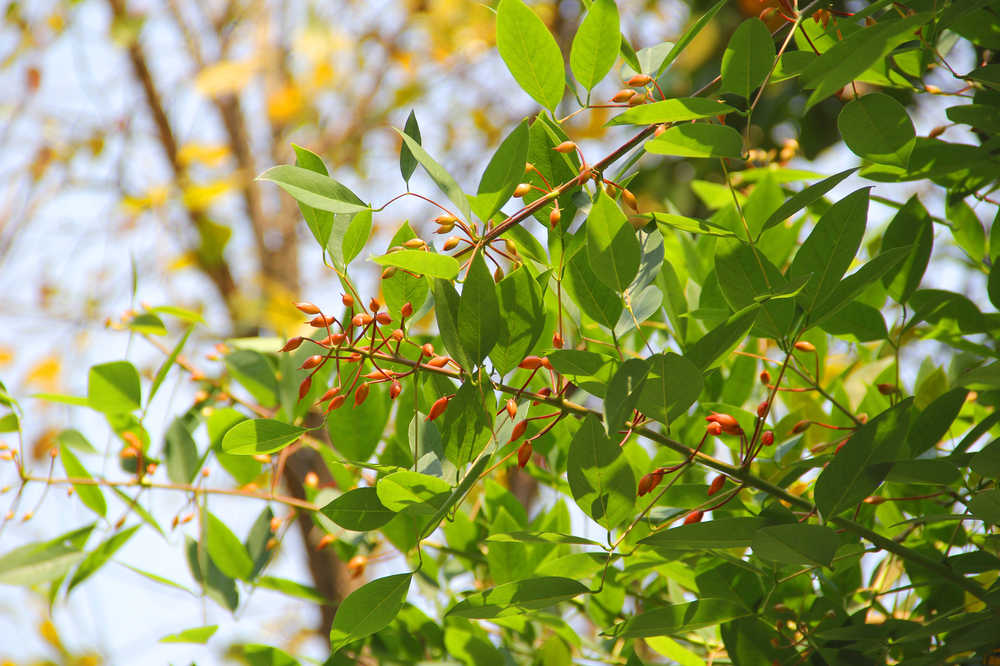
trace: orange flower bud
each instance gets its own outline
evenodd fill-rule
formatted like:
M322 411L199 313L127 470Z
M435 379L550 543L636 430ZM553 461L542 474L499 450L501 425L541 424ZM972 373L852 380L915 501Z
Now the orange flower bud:
M626 88L618 91L611 99L610 101L614 103L620 103L627 102L630 98L636 94L634 90Z
M388 266L384 268L381 274L381 278L385 280L385 279L389 279L393 277L398 271L397 267L393 266Z
M498 266L493 274L494 281L498 283L503 280L504 276L504 272L501 267Z
M342 302L345 307L350 308L354 306L354 300L352 296L348 294L342 294Z
M391 338L396 341L401 341L404 339L405 335L402 329L397 328L391 333Z
M530 459L533 452L533 447L531 441L526 441L521 444L517 450L517 455L518 467L523 469Z
M452 236L446 240L442 248L444 252L445 251L449 251L453 249L457 246L461 239L457 236Z
M763 370L760 374L759 378L761 383L765 385L770 384L771 380L770 374L767 370Z
M532 370L536 369L542 365L542 359L537 356L529 355L522 360L518 367L523 369Z
M324 362L324 356L320 355L312 355L306 359L303 363L300 368L306 370L314 368L320 365Z
M714 478L709 487L707 493L708 497L713 495L723 488L723 487L727 478L723 475L719 475Z
M809 420L801 420L795 424L792 429L792 434L798 434L806 430L810 426L812 422Z
M373 296L370 300L368 307L373 314L378 312L381 307L381 305L378 300L377 301Z
M442 368L448 363L449 359L448 357L439 356L435 356L425 363L432 367L438 368Z
M816 350L815 346L811 343L807 341L800 341L795 343L795 349L805 352L815 352Z
M873 505L877 505L885 502L885 498L880 496L867 496L863 501L863 503Z
M358 327L365 326L369 324L373 321L373 317L366 313L359 313L352 318L351 323L353 326Z
M426 242L419 238L415 238L407 240L403 244L403 246L409 249L421 249L426 246Z
M390 395L390 399L394 399L393 400L399 396L402 390L402 386L400 382L394 379L391 384L389 393Z
M698 510L692 512L688 514L686 518L684 519L683 524L686 525L700 522L702 520L704 513L702 510Z
M706 421L717 423L721 427L722 431L728 434L738 435L742 433L742 429L735 417L728 414L713 412L706 418Z
M559 331L554 331L552 339L552 346L560 350L563 346L564 342L562 335Z
M342 395L337 395L332 398L326 410L327 414L332 411L342 406L346 400L346 396Z
M565 141L552 148L556 151L564 154L574 152L577 148L577 143L570 141Z
M390 315L386 312L379 312L375 317L376 321L381 325L387 325L391 323L392 319Z
M532 189L532 185L529 183L519 183L516 187L512 195L516 198L522 198L528 194Z
M320 314L320 309L315 305L311 303L307 302L300 302L295 304L296 308L305 314L312 315Z
M542 387L536 394L541 398L548 398L551 394L552 391L550 387ZM537 401L533 401L532 405L536 406L540 403Z
M364 402L367 397L369 393L369 385L367 382L359 385L355 392L355 397L354 402L355 406L359 406Z
M412 303L406 301L401 308L401 317L405 319L409 317L413 314L413 308Z
M647 101L647 96L644 94L637 94L628 100L628 105L631 107L637 106L643 104Z
M317 474L313 471L309 471L305 476L303 480L303 485L308 488L313 489L317 488L319 483L319 478Z
M318 315L312 319L308 322L311 327L318 328L322 328L327 327L335 321L333 317L326 317L322 315Z
M448 225L450 229L459 219L453 215L449 214L441 214L434 218L433 222L439 225Z
M435 353L434 346L430 343L426 343L421 346L421 351L424 356L432 357Z
M549 218L550 227L555 228L559 223L561 219L561 212L557 204L550 213Z
M346 336L342 333L334 333L324 339L323 343L327 345L336 346L340 346L344 341Z
M667 128L665 124L658 124L654 131L654 138L659 136L665 132Z
M761 402L758 406L756 410L757 415L759 418L763 418L767 415L770 405L769 401L766 400Z
M883 395L891 395L898 392L896 385L885 383L878 383L877 388L878 392Z
M312 377L308 376L300 383L298 395L300 400L304 398L311 388Z
M439 417L445 410L447 407L451 396L443 396L435 401L432 405L425 420L426 421L432 421Z
M508 443L516 440L520 438L525 432L527 425L527 420L522 420L515 424L512 430Z
M722 427L719 423L713 422L709 423L706 429L707 434L717 436L722 434Z
M657 487L662 480L664 473L662 469L658 469L648 473L641 478L638 484L637 495L640 496L647 494Z
M621 196L626 205L634 211L638 213L638 203L636 198L634 194L627 189L622 189Z
M280 527L283 521L279 516L273 516L269 524L271 532L276 532Z
M516 417L518 409L517 404L513 398L509 398L506 404L506 410L508 415L510 419L514 419Z
M288 352L293 351L299 347L303 343L304 338L300 336L296 336L288 340L284 346L280 350L280 352Z
M774 435L773 431L765 431L761 437L761 441L764 446L771 446L774 442Z
M367 564L367 558L362 555L356 555L350 559L346 566L352 579L356 579L363 575Z
M335 396L340 393L340 386L336 387L332 387L326 391L323 395L317 402L318 403L326 402L331 399Z
M332 543L335 539L334 535L330 534L325 534L317 543L315 547L316 552L324 549Z
M652 82L652 77L645 74L636 74L626 81L626 85L633 88L645 86Z

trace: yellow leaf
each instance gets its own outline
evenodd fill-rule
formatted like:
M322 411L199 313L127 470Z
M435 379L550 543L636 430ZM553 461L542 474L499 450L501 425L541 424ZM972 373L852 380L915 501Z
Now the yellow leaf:
M194 184L186 186L183 190L182 195L182 199L186 207L192 210L203 210L209 206L218 198L231 190L235 187L235 182L229 178L219 180L204 184Z
M59 390L61 370L61 362L56 356L48 356L35 363L29 371L24 383L34 385L46 392L56 392Z
M256 72L257 66L253 61L222 61L205 67L195 78L194 83L197 90L209 97L215 97L238 92L247 85Z
M194 142L185 144L178 150L178 159L182 164L186 166L196 162L214 167L222 163L230 153L228 146L221 144L214 144L216 145L196 143Z
M300 89L295 84L291 83L277 89L269 96L267 104L268 114L272 121L279 122L286 122L297 116L305 106L305 98Z

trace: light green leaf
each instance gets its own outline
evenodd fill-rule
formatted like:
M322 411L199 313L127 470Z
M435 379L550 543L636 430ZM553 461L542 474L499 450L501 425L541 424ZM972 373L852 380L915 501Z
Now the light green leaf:
M527 268L522 266L507 274L497 286L501 316L499 322L497 343L489 354L497 371L502 375L514 369L521 360L533 350L543 331L545 324L545 316L541 289L536 281L529 273Z
M106 516L107 505L101 489L98 485L73 483L73 488L83 504L102 517ZM85 466L81 464L79 460L67 445L60 443L60 458L67 476L71 478L92 480L92 476Z
M758 18L751 18L742 22L732 36L723 54L721 68L722 92L731 92L749 100L753 92L764 82L774 63L776 51L773 39L766 25Z
M398 133L415 158L438 187L458 208L467 221L472 217L470 204L468 198L454 179L422 146L419 142L397 129Z
M108 414L121 414L131 412L141 407L141 390L139 373L133 365L125 360L92 366L89 371L87 404L93 409Z
M279 165L269 169L256 178L260 180L274 182L299 202L316 209L336 214L352 214L369 209L363 202L346 187L334 179L310 169L289 165Z
M142 525L134 525L114 535L103 542L87 555L77 568L68 584L67 593L91 576L113 556L131 537Z
M673 98L636 106L627 110L610 120L606 125L647 125L664 123L681 122L705 118L711 118L733 112L735 108L727 104L711 99L695 97L687 98Z
M378 480L376 487L377 498L388 511L399 512L409 508L420 513L433 514L452 492L452 486L440 478L408 470L399 470Z
M724 6L730 1L728 0L719 0L698 19L673 46L658 68L653 78L658 79L663 73L719 11Z
M702 158L741 158L744 141L738 131L729 126L703 123L696 123L670 127L657 137L644 143L645 151L655 154Z
M507 583L487 590L470 595L447 611L446 615L474 619L486 619L517 615L546 608L588 592L588 588L577 580L562 577L546 576Z
M666 354L657 354L649 358L650 370L642 387L636 407L645 415L668 425L673 420L685 412L697 399L701 392L703 384L702 371L690 360L671 352Z
M659 532L643 539L638 543L660 550L716 549L721 548L744 548L750 546L756 531L766 525L763 518L741 517L739 518L722 518L709 521L683 525Z
M180 354L194 329L193 324L187 328L184 334L161 365L154 378L147 400L147 406L152 401L166 377L169 371L173 366L177 358Z
M289 596L305 600L315 604L326 605L333 605L331 601L327 599L317 590L313 587L284 578L269 576L262 576L254 580L254 584L258 587L276 591Z
M379 578L362 586L347 596L339 606L330 633L331 650L335 653L348 644L377 632L389 625L402 608L412 577L411 572Z
M573 40L570 53L570 66L578 82L589 92L605 77L614 65L617 59L621 40L621 36L618 10L614 0L595 0L591 5Z
M498 51L514 78L523 90L545 108L553 112L562 98L565 86L564 63L558 44L541 19L520 0L502 0L497 7L496 39Z
M17 585L28 587L60 579L86 555L80 550L95 525L94 524L74 530L48 541L32 543L16 548L0 556L0 584Z
M196 444L187 424L183 418L177 417L166 431L163 453L167 467L168 478L175 483L188 484L196 477L201 465L201 459Z
M752 547L755 555L762 558L784 563L797 564L816 564L829 566L840 544L840 538L831 528L821 525L792 523L768 526L760 529L753 536Z
M492 157L481 178L476 196L472 204L472 209L481 220L488 221L510 198L518 184L524 179L529 143L529 123L525 119L505 138Z
M500 321L500 311L496 285L481 252L477 251L473 257L466 276L459 302L457 325L458 340L472 365L479 365L494 347L499 337Z
M669 228L691 233L719 236L734 236L733 232L726 228L704 220L661 212L655 212L641 216L654 220L659 224ZM669 233L669 229L664 229L664 233Z
M605 425L609 437L614 438L619 430L630 419L644 385L650 366L646 360L632 358L623 362L613 376L608 384L605 400Z
M372 261L384 266L395 266L419 274L449 280L453 279L459 274L460 264L453 257L422 250L404 249L392 253L376 257L372 257Z
M222 440L222 448L227 453L237 455L244 455L267 454L277 451L294 442L307 430L303 428L294 426L272 419L255 419L239 422L227 431Z
M162 643L181 643L204 644L216 633L219 625L208 625L189 629L162 637L159 642Z
M344 493L331 502L321 508L321 512L341 527L354 531L368 531L376 529L390 521L397 514L384 506L379 499L376 489L372 487L359 487Z
M570 445L567 469L567 477L573 497L584 512L607 529L615 528L633 514L636 488L634 474L619 446L608 438L596 417L588 415L574 437Z
M768 219L764 224L762 231L770 228L781 223L804 208L810 205L816 201L847 177L857 171L857 167L853 167L828 177L819 182L812 185L795 194L782 204Z
M635 232L617 203L601 189L586 221L587 252L591 268L596 276L606 285L621 293L628 287L637 273L641 258L641 248Z
M245 547L224 522L213 514L207 511L203 513L205 538L204 546L213 562L225 576L242 580L248 580L253 572L254 565Z

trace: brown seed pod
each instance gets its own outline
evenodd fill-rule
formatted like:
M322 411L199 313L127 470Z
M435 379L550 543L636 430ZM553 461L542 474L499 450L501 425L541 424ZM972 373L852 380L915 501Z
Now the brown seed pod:
M810 426L812 422L809 420L801 420L793 426L791 433L798 434L806 430Z
M404 303L401 309L401 317L405 319L409 317L413 314L413 308L412 303L408 302Z
M761 402L758 406L756 410L757 415L759 418L763 418L767 415L770 405L769 401L766 400Z
M390 315L386 312L380 312L375 316L376 321L381 325L388 325L392 323L392 319Z
M321 315L317 315L312 319L308 322L311 327L318 328L322 328L327 327L334 323L335 319L332 317L328 317Z
M400 382L394 379L391 384L389 393L390 395L390 399L394 399L393 400L399 396L402 390L402 386Z
M455 248L459 243L461 239L457 236L452 236L446 240L442 247L443 251L449 251Z
M516 440L523 436L526 430L527 424L527 420L522 420L515 424L512 430L508 443Z
M336 395L330 402L325 412L328 413L342 406L346 400L346 396L342 395Z
M771 377L770 373L766 370L765 370L760 373L759 378L761 383L765 385L769 385L771 381Z

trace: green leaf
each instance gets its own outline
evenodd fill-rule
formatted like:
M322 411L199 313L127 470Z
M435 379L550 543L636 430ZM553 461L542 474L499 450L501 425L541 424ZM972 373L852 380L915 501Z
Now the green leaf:
M273 182L299 202L318 210L339 214L352 214L369 209L357 196L346 187L332 178L307 168L289 165L279 165L268 169L256 179Z
M951 122L965 124L984 132L1000 133L1000 107L983 104L970 104L950 107L946 109L946 115Z
M623 362L612 377L608 385L605 400L605 425L609 437L614 438L619 429L623 427L626 421L631 419L633 411L642 391L650 366L646 360L632 358Z
M655 212L641 216L655 221L659 224L685 232L717 236L734 236L733 232L726 228L707 221L678 215L661 212ZM669 229L664 229L664 233L669 233Z
M549 360L555 370L561 374L586 377L597 375L608 360L595 352L572 349L554 351L548 355Z
M496 284L487 266L482 252L477 251L473 257L465 279L459 303L457 323L458 340L472 365L479 365L485 359L496 343L499 337L500 321L500 312ZM472 367L465 367L471 371Z
M760 306L756 303L731 315L726 321L707 332L704 336L688 348L686 355L693 363L703 371L711 369L737 345L744 339L757 318Z
M490 220L510 198L516 187L524 179L529 143L529 123L525 119L506 137L492 157L481 178L475 199L472 204L472 209L479 218L484 221Z
M805 69L801 76L803 87L815 89L806 102L806 111L850 83L900 44L914 38L913 31L932 18L934 12L923 12L898 20L884 20L849 35L826 50Z
M788 279L813 274L796 300L807 313L812 312L817 304L829 294L851 264L859 248L866 227L870 188L862 188L837 202L824 213L812 231L799 248L787 273Z
M336 215L331 234L331 241L338 241L339 247L332 247L328 248L334 259L346 266L358 255L367 243L371 234L373 223L373 215L371 210L364 210L352 216ZM345 220L347 224L341 224L341 220Z
M827 465L816 481L814 493L816 505L824 519L832 517L855 505L874 492L885 478L900 449L909 425L912 403L911 398L901 402L860 427L856 431Z
M789 564L814 564L830 566L840 542L838 535L828 526L794 523L774 525L762 528L754 534L752 545L754 554L761 558Z
M107 509L106 501L100 487L96 485L74 483L73 488L82 503L100 516L105 518ZM91 474L66 444L60 443L60 456L65 472L69 478L92 480Z
M321 508L321 512L341 527L354 531L368 531L376 529L385 524L397 514L386 508L379 499L376 489L372 487L359 487L344 493L331 502Z
M434 307L439 333L447 351L462 367L472 369L474 363L470 362L467 354L460 341L459 334L459 320L460 296L450 281L443 279L435 279L434 284Z
M715 100L697 97L673 98L633 107L616 116L606 123L607 126L622 125L648 125L666 123L681 122L724 115L734 112L735 108L727 104Z
M67 587L67 593L91 576L113 556L131 537L142 525L134 525L112 536L100 544L84 558L74 573Z
M641 248L635 232L617 203L606 194L601 188L586 220L587 252L591 268L596 276L606 285L621 293L630 285L638 270L641 258Z
M350 643L379 631L389 625L402 608L412 577L411 572L379 578L362 586L347 596L340 605L334 618L330 635L331 649L334 653Z
M762 299L773 292L781 292L787 284L781 273L760 250L735 238L719 239L716 245L715 269L724 297L733 310L737 311ZM794 303L789 299L781 299L764 305L757 320L759 327L770 337L779 338L788 332L794 316Z
M708 158L741 158L743 147L743 140L738 131L729 126L703 123L695 123L670 127L657 137L645 143L644 148L648 153L685 157Z
M212 561L224 575L234 579L249 580L253 571L254 565L245 547L224 522L213 514L207 511L203 513L204 545Z
M553 532L530 532L517 531L513 532L493 534L486 538L486 542L533 543L548 543L598 546L603 546L598 542L573 535Z
M447 611L447 616L475 619L488 619L516 615L546 608L588 592L588 588L577 580L562 577L546 576L507 583L487 590L470 595Z
M141 390L139 373L133 365L125 360L92 366L89 371L87 405L93 409L108 414L119 414L132 412L141 407Z
M95 525L90 525L77 529L45 542L30 543L12 550L0 557L0 584L30 587L38 584L61 579L85 556L81 548Z
M634 511L636 486L633 472L620 447L608 438L596 417L588 414L571 442L567 466L567 477L573 497L584 512L607 529L613 529L631 516Z
M182 643L205 644L217 631L219 625L208 625L189 629L162 637L159 641L161 643Z
M135 499L116 486L111 486L112 491L142 519L147 524L154 528L161 536L166 537L166 535L153 516Z
M907 436L907 442L911 457L916 458L932 448L944 437L957 417L966 401L969 390L959 387L950 390L934 399L917 417Z
M382 292L389 311L394 314L398 314L405 303L410 302L415 312L419 312L430 292L428 279L424 277L417 277L404 271L397 271L392 277L381 279ZM417 237L407 221L402 223L389 243L388 247L402 246L406 241Z
M673 46L667 56L666 56L653 76L657 80L683 51L729 0L719 0L695 22Z
M759 18L750 18L742 22L732 36L722 56L721 73L722 80L721 91L734 93L749 100L752 94L765 80L775 61L776 51L773 39L766 25Z
M707 598L684 604L671 604L635 615L626 621L616 625L607 633L617 638L636 638L683 634L709 626L716 625L753 614L750 610L741 605L729 600Z
M234 379L239 382L262 406L273 406L277 403L279 386L274 368L266 356L259 351L248 349L237 349L226 355L224 360L227 369Z
M179 417L172 422L165 435L165 439L163 453L167 467L168 478L175 483L187 484L192 482L201 467L201 458L198 452L197 446L187 424L183 418Z
M587 252L579 251L570 259L567 269L568 289L574 301L587 316L609 329L613 328L618 321L623 309L621 296L598 279L592 269Z
M988 523L995 525L1000 525L1000 489L993 489L978 493L968 502L969 509L976 517L981 519Z
M496 32L497 48L508 69L523 90L545 108L553 112L562 98L565 86L564 63L558 44L541 19L520 0L502 0L497 7Z
M819 182L805 188L791 197L778 208L768 219L764 224L762 230L766 230L781 223L804 208L814 203L843 180L858 170L854 167L825 178Z
M849 102L841 111L838 117L838 127L847 146L858 156L875 162L906 167L916 142L915 130L911 120L902 104L887 95L880 93L873 93Z
M294 597L305 600L318 605L334 605L330 600L325 598L320 592L313 587L284 578L269 576L262 576L254 580L254 584L259 587L279 592L288 596Z
M406 143L402 142L400 148L399 162L400 170L402 176L407 185L418 164L416 159ZM421 136L418 123L413 110L411 110L408 116L404 126L403 132L417 143L421 144Z
M453 279L459 274L460 264L453 257L423 250L405 249L377 257L372 257L372 261L384 266L395 266L416 273L431 277L449 280Z
M472 217L469 201L464 192L451 175L423 148L419 142L397 129L404 143L429 176L443 193L452 201L467 220Z
M495 368L502 376L511 371L534 349L544 329L545 323L545 315L541 289L536 281L529 273L527 268L522 266L507 274L497 286L501 316L498 325L498 338L496 344L489 354Z
M248 666L300 666L300 662L284 651L278 648L266 645L252 644L244 644L236 647L243 652L241 656L245 658Z
M482 382L475 384L471 381L465 381L458 389L443 417L438 421L444 446L444 458L460 468L474 460L481 452L491 437L494 423L495 401L491 390L485 390Z
M649 358L650 371L641 389L637 407L644 415L669 425L671 421L684 413L697 399L701 392L703 384L702 371L690 360L671 352L666 354L657 354Z
M929 214L915 194L906 203L895 215L884 233L882 241L882 252L892 248L911 246L911 250L901 263L887 272L882 278L882 282L895 300L903 305L918 287L928 265L933 245L933 224Z
M970 460L969 465L974 472L982 476L990 478L1000 478L1000 438L993 441L981 450L975 453Z
M770 79L771 83L776 83L790 79L800 75L817 56L813 53L809 51L787 51L778 58L776 67L772 73Z
M88 441L84 435L77 430L73 429L67 429L60 432L57 436L56 440L61 445L80 452L90 454L98 454L97 449Z
M766 524L763 518L740 517L738 518L720 518L709 521L683 525L659 532L643 539L639 543L654 549L667 551L697 549L745 548L751 545L755 533Z
M163 336L167 334L167 330L162 320L156 314L148 312L144 312L138 314L128 322L129 329L140 333Z
M234 612L239 603L239 594L233 579L222 573L210 556L206 548L190 537L185 536L185 553L192 576L202 587L203 595L207 595L224 607Z
M420 513L433 514L452 492L452 486L440 478L408 470L400 470L379 479L376 488L378 499L387 510L397 512L410 508Z
M347 401L339 408L330 412L327 416L327 428L332 446L346 459L356 461L367 461L373 454L385 431L390 411L390 403L387 392L381 385L371 385L368 398L360 405L355 405L353 400Z
M591 5L572 42L569 62L574 75L579 83L589 92L608 74L617 60L621 39L619 13L614 0L595 0Z
M901 262L910 254L910 247L897 247L882 252L853 273L837 283L833 288L820 302L814 309L815 314L810 318L810 325L817 325L826 322L839 315L841 308L846 306L869 286L877 281L884 275ZM800 280L807 276L799 276Z
M194 328L193 324L187 328L184 334L158 369L153 381L147 400L147 405L151 403L170 370L186 344Z
M235 455L245 455L268 454L279 450L296 441L307 429L290 425L273 419L255 419L239 422L227 431L222 440L222 449L227 453Z

